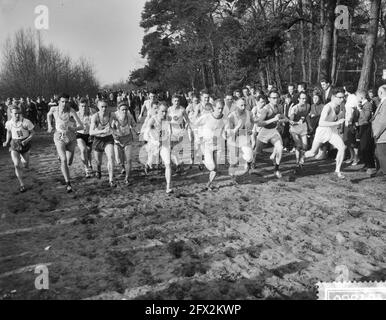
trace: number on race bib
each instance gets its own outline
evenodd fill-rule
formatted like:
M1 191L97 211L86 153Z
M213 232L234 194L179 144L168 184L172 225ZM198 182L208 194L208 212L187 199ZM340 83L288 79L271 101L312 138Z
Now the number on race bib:
M23 132L21 130L17 130L19 131L16 131L18 138L22 138L23 136Z

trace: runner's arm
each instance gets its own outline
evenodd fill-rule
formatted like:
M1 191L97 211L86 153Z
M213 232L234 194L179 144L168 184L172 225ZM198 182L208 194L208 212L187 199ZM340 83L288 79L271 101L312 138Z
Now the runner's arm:
M47 114L47 123L48 129L46 130L50 133L51 133L53 128L52 129L52 124L53 112L55 107L51 107L48 113Z
M191 126L189 118L185 110L184 110L182 114L183 117L185 122L185 129L188 128L192 127Z
M31 141L35 133L34 129L30 129L32 130L29 130L29 135L26 139L22 141L23 146L24 145Z
M130 126L131 130L136 134L134 135L138 135L141 133L136 130L136 128L137 124L134 119L132 115L130 114L128 114L130 123Z
M265 127L265 126L278 121L280 117L280 115L277 115L273 118L269 120L265 121L265 120L267 116L267 110L263 109L261 114L260 118L256 121L258 126L261 127Z
M84 125L83 124L79 118L76 112L75 112L72 108L71 113L76 122L77 126L75 129L75 131L83 130L84 129Z
M139 121L143 116L144 112L146 108L146 103L144 103L141 108L141 111L139 116L138 119Z
M10 144L11 140L12 134L10 129L6 128L7 129L6 140L3 144L3 147L6 147Z
M339 120L335 122L326 121L328 115L329 109L328 105L327 107L324 107L321 114L319 124L320 127L336 127L345 122L345 120L344 118Z
M95 127L97 127L97 120L96 122L97 113L92 116L90 126L90 135L96 135L105 133L105 130L99 130Z

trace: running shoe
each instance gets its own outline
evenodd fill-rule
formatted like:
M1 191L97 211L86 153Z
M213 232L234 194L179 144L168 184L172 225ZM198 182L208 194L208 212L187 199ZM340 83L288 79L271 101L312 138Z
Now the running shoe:
M19 189L20 193L22 193L26 192L26 190L25 186L21 186Z
M335 172L335 174L339 179L343 179L346 177L340 172Z
M282 173L281 175L280 171L275 171L274 175L275 175L277 179L281 179L282 177Z
M91 178L92 176L92 174L88 168L85 173L85 177L87 178Z
M109 184L111 188L116 188L117 186L117 185L114 181L110 181Z
M69 193L73 192L72 186L69 184L67 184L66 187L66 192Z

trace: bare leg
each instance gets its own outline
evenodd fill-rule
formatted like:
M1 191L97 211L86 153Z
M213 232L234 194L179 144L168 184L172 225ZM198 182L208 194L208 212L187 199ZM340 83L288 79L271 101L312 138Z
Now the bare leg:
M341 173L341 166L343 162L345 153L346 147L343 141L338 134L336 134L332 136L329 142L335 147L338 151L336 158L336 169L335 171L339 178L344 178L344 177Z
M60 143L57 143L56 146L58 155L60 159L61 165L61 170L66 183L66 184L70 183L70 175L67 161L67 157L66 152L65 145Z
M71 143L73 144L69 145L67 150L66 151L67 158L68 162L68 166L71 166L73 162L74 157L75 149L76 144L75 143Z
M110 184L112 182L114 182L114 146L113 144L109 144L105 146L105 151L107 158L107 165L109 177Z
M15 171L15 173L21 187L24 187L23 176L22 166L21 162L20 155L19 153L15 151L11 151L11 157L14 165Z
M29 168L30 153L29 151L23 154L20 154L21 161L22 163L24 168L27 169Z
M102 163L103 153L101 152L95 151L94 154L96 162L97 168L97 178L101 179L100 178L101 172L101 167Z
M166 190L166 193L170 193L174 191L171 188L171 179L172 175L171 164L171 154L170 147L162 146L160 150L160 154L161 158L164 163L165 167Z
M88 161L89 163L88 156L88 151L87 147L85 143L82 139L77 139L77 144L80 151L81 159L82 162L84 166L85 171L87 172L88 168Z
M124 150L125 154L126 162L126 180L127 182L129 178L131 173L132 165L132 147L131 145L127 145Z

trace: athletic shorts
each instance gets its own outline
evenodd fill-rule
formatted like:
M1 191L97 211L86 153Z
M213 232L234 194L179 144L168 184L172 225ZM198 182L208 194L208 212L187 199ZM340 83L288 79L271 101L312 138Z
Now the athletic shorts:
M301 136L306 136L308 131L308 128L306 123L305 122L303 123L298 125L290 126L289 132L292 134L298 135Z
M116 145L121 148L125 148L127 146L132 144L134 139L132 134L130 134L126 136L116 136L114 137L114 141L115 145Z
M88 134L76 133L76 139L80 139L84 141L87 147L92 147L93 141L93 137Z
M336 128L334 129L330 127L321 127L319 126L316 130L316 131L313 144L323 144L328 142L336 148L338 149L341 148L345 148L344 142L343 141Z
M74 132L70 131L66 133L56 132L54 134L54 141L55 145L64 145L67 150L73 150L71 149L75 148L76 142L76 135Z
M9 151L15 151L21 154L27 153L30 150L31 146L31 142L29 142L25 145L23 147L22 142L24 140L20 139L21 140L16 139L12 139L11 142Z
M276 128L272 129L262 128L261 129L257 137L258 140L266 144L270 142L273 144L277 142L278 141L282 141L281 135L280 134Z
M108 135L110 136L103 137L99 137L95 136L93 142L93 149L97 152L104 152L107 145L114 145L114 139L112 135Z

